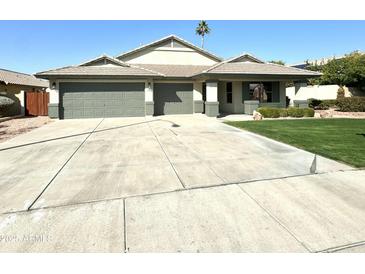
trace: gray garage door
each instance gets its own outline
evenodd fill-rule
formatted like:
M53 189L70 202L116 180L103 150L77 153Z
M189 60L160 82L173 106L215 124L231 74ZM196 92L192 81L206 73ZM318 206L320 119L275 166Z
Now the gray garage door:
M180 114L193 114L193 84L187 83L154 83L154 111L155 115Z
M90 118L113 117L140 116L145 116L145 104L144 83L60 83L60 94L61 118L67 119L70 118Z

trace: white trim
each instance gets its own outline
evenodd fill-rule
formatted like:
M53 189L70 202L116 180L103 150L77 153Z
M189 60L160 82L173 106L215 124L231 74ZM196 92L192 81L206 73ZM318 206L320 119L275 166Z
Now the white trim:
M192 49L188 48L173 48L161 47L159 48L153 49L156 51L166 51L181 52L197 52Z

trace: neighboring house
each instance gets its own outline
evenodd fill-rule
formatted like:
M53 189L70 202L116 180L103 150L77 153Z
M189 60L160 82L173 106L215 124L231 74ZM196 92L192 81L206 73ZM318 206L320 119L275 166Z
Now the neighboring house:
M32 75L22 73L8 70L4 69L0 69L0 95L8 97L14 100L15 102L7 112L2 115L6 116L10 116L22 114L24 115L25 107L25 92L34 91L45 90L49 85L48 81L42 80L37 78Z
M49 116L63 119L70 118L111 117L204 113L208 116L214 117L221 113L250 113L260 105L279 107L286 107L286 82L291 81L304 80L308 78L321 76L320 73L273 64L268 64L249 54L244 54L224 61L219 57L176 36L172 35L115 57L102 56L76 66L72 66L36 73L37 77L49 79L51 89L49 109ZM260 82L265 86L267 101L263 102L252 100L253 90Z

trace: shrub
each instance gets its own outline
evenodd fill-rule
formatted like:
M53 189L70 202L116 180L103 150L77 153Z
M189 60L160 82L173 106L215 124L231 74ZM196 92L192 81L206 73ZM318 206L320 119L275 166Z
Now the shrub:
M276 118L280 117L280 109L276 108L261 107L263 108L258 108L257 111L265 118Z
M304 108L303 111L304 117L314 117L315 111L311 108Z
M288 116L288 112L286 108L280 108L279 111L280 117L287 117Z
M288 117L313 117L315 112L312 108L300 108L292 107L287 109L285 108L275 108L261 107L263 108L258 108L257 111L265 118L269 118Z
M10 98L4 96L0 96L0 109L5 109L13 104L14 104L14 100Z
M337 100L336 99L332 100L322 100L311 98L312 99L308 99L309 107L318 110L326 110L332 107L336 106L337 102Z
M311 99L308 99L308 104L310 108L312 108L316 109L316 107L320 105L322 102L322 100L317 99L313 98L309 98Z
M288 116L293 117L302 117L304 116L304 112L302 108L290 107L292 108L288 108Z
M345 91L343 87L341 85L338 89L337 94L337 99L340 99L345 97Z
M347 98L342 98L337 100L337 105L339 109L339 111L348 112L365 112L365 97L345 97Z

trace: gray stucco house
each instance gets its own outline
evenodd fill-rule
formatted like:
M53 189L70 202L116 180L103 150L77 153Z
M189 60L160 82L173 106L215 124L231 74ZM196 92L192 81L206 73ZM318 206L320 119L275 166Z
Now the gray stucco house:
M249 54L243 54L237 57L225 60L174 35L172 35L114 57L102 56L76 66L72 66L36 73L37 77L50 80L50 96L49 113L51 117L64 119L73 118L112 117L204 113L208 116L216 116L220 113L250 113L259 106L286 107L286 82L304 80L308 78L320 76L319 73L296 68L267 63ZM265 101L252 100L253 90L258 84L263 84L267 95Z

